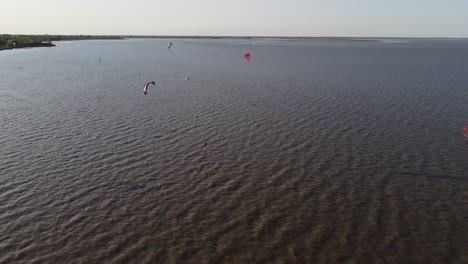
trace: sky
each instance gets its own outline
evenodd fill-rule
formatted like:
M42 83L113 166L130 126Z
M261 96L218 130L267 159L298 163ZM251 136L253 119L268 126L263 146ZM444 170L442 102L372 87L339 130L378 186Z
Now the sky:
M468 38L468 0L228 0L57 0L4 0L0 5L0 34L59 34L108 35L182 35L223 36L321 36L356 37L443 37Z

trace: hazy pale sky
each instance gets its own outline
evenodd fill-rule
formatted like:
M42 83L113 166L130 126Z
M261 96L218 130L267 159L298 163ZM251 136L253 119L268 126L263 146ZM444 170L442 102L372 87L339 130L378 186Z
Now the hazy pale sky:
M468 37L468 0L249 0L81 0L4 0L0 5L0 34L101 34L110 35L114 34L143 35L197 35L278 36L350 36L373 37L383 36L396 37Z

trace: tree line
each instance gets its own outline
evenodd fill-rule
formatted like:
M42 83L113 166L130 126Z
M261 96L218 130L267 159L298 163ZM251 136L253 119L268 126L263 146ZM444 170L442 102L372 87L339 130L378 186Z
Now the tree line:
M118 36L114 36L78 35L12 35L4 34L0 36L0 47L6 48L10 48L24 46L29 46L45 44L49 44L53 41L58 41L65 40L63 41L78 40L106 39L122 39Z

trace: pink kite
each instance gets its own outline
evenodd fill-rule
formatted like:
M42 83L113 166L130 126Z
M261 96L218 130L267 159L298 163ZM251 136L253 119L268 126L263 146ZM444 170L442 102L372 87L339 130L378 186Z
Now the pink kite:
M467 137L468 137L468 127L465 127L464 130L464 136Z
M243 56L247 59L246 60L250 62L251 60L251 54L249 53L247 53Z

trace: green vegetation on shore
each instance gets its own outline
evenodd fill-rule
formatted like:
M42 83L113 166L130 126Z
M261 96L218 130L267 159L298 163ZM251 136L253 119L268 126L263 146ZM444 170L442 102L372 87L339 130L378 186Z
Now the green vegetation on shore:
M81 40L104 39L123 39L118 36L102 36L80 35L9 35L5 34L0 36L0 50L4 49L8 49L30 47L45 47L56 46L50 42L54 41L58 41L63 40L67 41L74 40Z
M49 44L49 46L52 45L47 39L40 36L36 36L14 35L0 35L0 49L6 49L24 47L28 47L41 46L45 44Z

